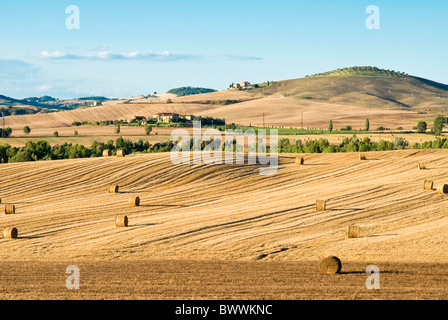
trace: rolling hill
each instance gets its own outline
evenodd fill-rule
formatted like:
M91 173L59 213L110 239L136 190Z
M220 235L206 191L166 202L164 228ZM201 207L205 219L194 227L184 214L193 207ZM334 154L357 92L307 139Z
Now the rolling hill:
M141 98L107 101L101 106L82 110L62 111L54 114L22 115L6 117L6 125L18 130L27 125L33 128L54 128L70 126L73 122L115 120L127 119L136 115L148 117L160 112L171 112L223 118L229 122L243 125L316 128L327 128L329 120L333 120L334 128L341 128L349 125L357 129L364 128L366 118L370 119L371 128L375 129L381 126L395 129L399 127L409 130L416 126L418 121L434 119L436 115L448 113L448 86L440 83L398 72L368 67L342 69L299 79L277 81L270 84L260 84L258 88L243 90L232 89L180 97L176 97L172 94L159 95L155 98L147 99ZM162 97L171 99L173 103L167 105Z
M278 81L268 87L262 87L258 89L250 89L255 94L260 94L265 96L280 95L305 100L340 104L371 108L386 109L397 109L415 111L429 111L448 110L448 85L398 72L368 67L359 67L341 69L304 78Z
M0 111L4 116L17 115L24 115L40 113L49 113L61 110L72 110L85 105L91 104L95 101L104 102L110 100L105 97L98 97L94 96L90 97L84 97L68 100L61 100L49 96L37 97L33 97L22 99L16 99L2 95L0 95Z
M282 154L279 159L279 169L274 176L260 176L258 165L172 165L169 154L132 155L125 158L100 158L6 164L0 165L0 192L3 204L16 204L16 215L0 217L0 229L15 225L19 230L20 239L14 242L1 239L0 261L92 259L96 260L169 259L264 261L316 261L328 255L337 254L343 261L448 262L447 237L448 218L444 209L447 196L423 189L424 179L432 180L437 186L447 181L443 178L448 171L447 150L402 151L369 153L366 161L359 161L358 154L307 154L304 166L294 166L294 155ZM130 227L126 230L115 229L114 220L117 214L129 214ZM362 228L362 237L358 239L347 239L347 227L354 224ZM315 199L328 199L327 212L315 212ZM142 202L140 207L128 207L128 197L139 194ZM120 184L120 194L108 194L108 186L114 183ZM428 170L416 170L416 163L426 161Z

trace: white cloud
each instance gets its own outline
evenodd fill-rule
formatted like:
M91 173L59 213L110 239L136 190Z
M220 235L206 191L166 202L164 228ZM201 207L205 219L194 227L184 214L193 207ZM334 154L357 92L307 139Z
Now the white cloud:
M195 60L203 58L199 55L183 54L174 54L168 51L160 53L156 53L136 51L125 53L115 53L108 51L101 51L91 54L73 54L65 52L57 51L50 52L44 51L37 56L42 59L53 60L131 60L135 59L150 60L173 61L180 60Z
M63 52L57 51L50 52L46 51L42 51L40 55L41 58L46 58L50 59L55 58L63 58L67 57L67 54Z
M48 91L52 89L53 87L54 86L47 84L45 84L40 86L36 89L39 91Z

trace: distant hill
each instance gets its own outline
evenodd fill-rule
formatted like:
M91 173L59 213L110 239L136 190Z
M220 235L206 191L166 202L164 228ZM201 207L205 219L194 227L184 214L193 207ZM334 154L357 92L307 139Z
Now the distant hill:
M62 110L72 110L85 105L87 103L92 103L95 101L105 102L111 99L100 96L83 97L70 100L60 100L49 96L35 97L31 97L23 99L16 99L2 95L0 95L0 115L3 114L4 116L15 115L22 115L40 113L47 113L56 112Z
M44 103L48 102L52 102L57 101L57 99L50 96L43 96L39 98L37 97L33 97L22 99L25 101L27 101L34 104Z
M391 109L403 109L415 111L448 110L448 85L394 71L381 69L374 67L353 67L336 70L296 79L277 81L267 87L261 85L259 89L251 89L246 91L264 96L279 95L312 101L342 104L372 108Z
M207 93L216 92L216 90L212 89L205 88L189 87L180 87L182 88L177 88L169 90L167 93L174 94L175 94L179 97L193 95Z
M83 101L98 101L102 102L110 100L109 98L101 96L92 96L88 97L81 97L76 99L76 100Z
M2 95L0 95L0 114L3 114L4 116L15 115L33 114L42 111L42 108L38 107L41 105L37 102L33 102L25 100L21 100L12 98Z

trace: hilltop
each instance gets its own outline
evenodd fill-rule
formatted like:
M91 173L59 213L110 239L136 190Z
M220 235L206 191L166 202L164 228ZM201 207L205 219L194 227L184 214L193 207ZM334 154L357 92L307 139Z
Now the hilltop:
M214 92L217 90L205 88L191 87L180 87L182 88L177 88L169 90L167 93L174 94L180 97L183 96L195 95L200 94Z
M381 69L374 67L351 67L317 74L303 78L279 81L275 82L269 86L260 86L249 91L266 96L277 95L312 101L332 103L362 107L385 109L397 109L413 111L433 111L444 110L448 108L448 85L443 84L422 78L408 75L402 72Z

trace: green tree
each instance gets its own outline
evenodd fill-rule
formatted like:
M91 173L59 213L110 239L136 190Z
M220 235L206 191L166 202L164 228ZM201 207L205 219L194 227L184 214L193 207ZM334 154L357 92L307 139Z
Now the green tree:
M120 124L117 124L115 127L115 132L116 134L120 134L121 130L121 128Z
M58 131L56 131L53 133L54 137L58 137L59 135Z
M438 136L441 135L442 131L444 127L445 118L440 116L438 116L434 121L434 129L433 127L434 134Z
M365 127L365 131L369 131L370 127L370 122L368 118L366 120Z
M0 138L6 138L10 137L11 133L12 133L12 129L9 127L4 130L1 127L0 130Z
M332 120L330 120L329 125L329 132L331 133L333 130L333 124Z
M146 135L150 135L150 134L152 131L152 127L148 125L146 126L145 127L145 131Z
M420 133L426 133L427 129L427 123L424 121L419 121L417 127L417 132Z
M77 136L78 136L78 131L74 131L74 135Z
M9 162L13 163L16 162L22 162L33 161L33 159L30 153L27 149L23 148L22 148L13 156L9 159Z
M26 126L23 128L23 132L28 135L30 134L31 130L29 126Z

